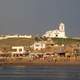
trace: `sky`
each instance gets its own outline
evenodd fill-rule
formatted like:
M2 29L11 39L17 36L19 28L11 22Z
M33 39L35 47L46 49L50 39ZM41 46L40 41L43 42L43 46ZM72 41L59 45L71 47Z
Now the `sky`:
M42 34L41 35L45 33L45 32L49 30L53 30L57 28L60 23L60 22L64 22L65 23L65 27L66 35L69 36L79 36L80 38L80 0L0 0L0 34L27 34L38 35Z

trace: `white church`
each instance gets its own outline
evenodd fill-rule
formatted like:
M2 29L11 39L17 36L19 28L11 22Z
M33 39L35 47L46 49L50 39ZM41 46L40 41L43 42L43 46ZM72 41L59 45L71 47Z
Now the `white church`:
M65 34L65 24L61 22L59 26L59 29L47 31L42 37L46 37L55 38L67 38Z

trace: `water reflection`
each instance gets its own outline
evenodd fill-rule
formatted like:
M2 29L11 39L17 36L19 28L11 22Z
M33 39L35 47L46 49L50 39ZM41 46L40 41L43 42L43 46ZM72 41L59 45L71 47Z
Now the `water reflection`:
M0 79L3 77L7 77L5 78L9 77L10 79L10 77L15 78L23 77L24 78L30 79L31 78L35 78L33 80L36 78L38 78L38 80L41 78L44 80L48 80L52 79L59 80L57 79L61 80L59 79L64 80L68 79L72 80L70 79L76 80L80 79L80 67L78 66L60 66L46 67L47 66L43 67L32 67L18 66L12 66L10 67L0 67Z

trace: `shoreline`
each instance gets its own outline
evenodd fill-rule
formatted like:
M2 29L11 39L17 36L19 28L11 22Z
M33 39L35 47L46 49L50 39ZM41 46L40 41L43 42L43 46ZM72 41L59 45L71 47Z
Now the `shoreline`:
M42 63L35 63L30 62L26 63L0 63L0 66L19 66L32 67L41 67L39 66L44 67L46 66L47 67L60 66L80 66L80 62L72 62L74 63L69 62L65 63L66 62L60 62L52 63L54 62Z
M48 59L50 58L44 59L43 58L37 59L32 59L32 60L28 58L12 58L14 59L10 58L5 58L0 60L0 66L27 66L25 67L32 66L76 66L76 65L80 66L80 56L79 56L76 58L72 57L68 59L69 58L63 57L62 57L54 59L55 58L51 59L52 58Z

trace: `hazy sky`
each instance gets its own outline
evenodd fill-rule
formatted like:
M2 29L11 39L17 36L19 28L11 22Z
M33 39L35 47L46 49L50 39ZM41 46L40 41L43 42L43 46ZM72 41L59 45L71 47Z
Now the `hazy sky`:
M0 0L0 34L17 34L15 33L22 34L39 34L43 33L43 34L48 30L54 29L58 28L59 23L62 21L65 23L66 33L67 35L76 36L80 36L80 0Z

